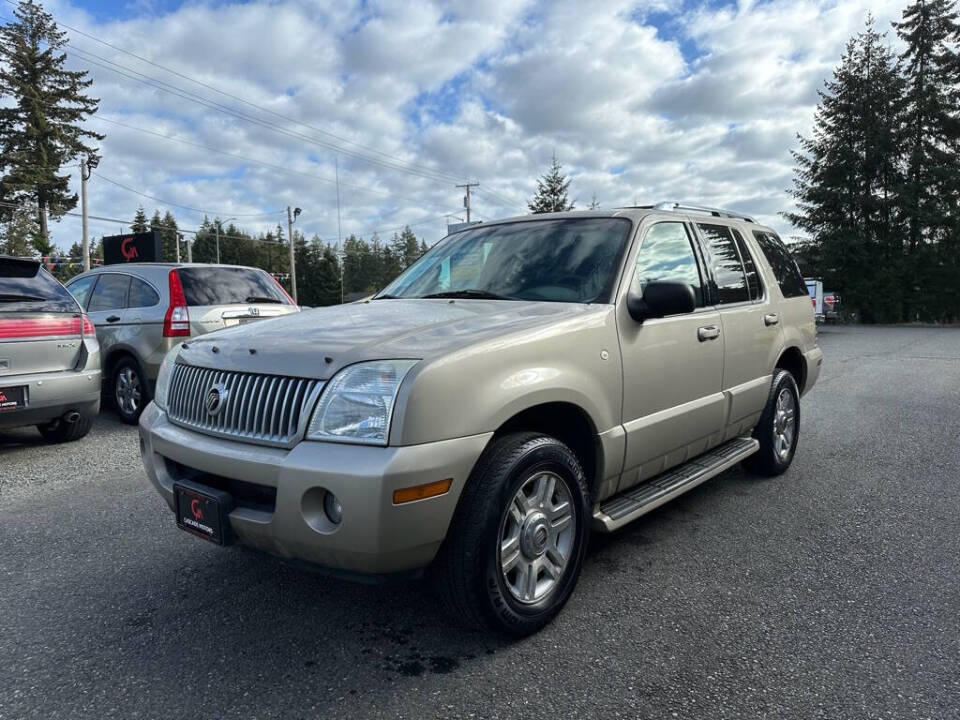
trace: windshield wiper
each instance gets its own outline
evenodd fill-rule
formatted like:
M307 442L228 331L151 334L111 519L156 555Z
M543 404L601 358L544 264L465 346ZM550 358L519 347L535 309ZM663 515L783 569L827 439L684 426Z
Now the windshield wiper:
M283 301L273 297L263 296L249 296L245 298L244 302L249 303L271 303L282 304Z
M425 295L420 299L454 298L477 299L510 300L519 300L520 298L477 289L463 289L459 290L452 290Z
M6 293L0 293L0 302L38 301L44 301L48 298L33 295Z

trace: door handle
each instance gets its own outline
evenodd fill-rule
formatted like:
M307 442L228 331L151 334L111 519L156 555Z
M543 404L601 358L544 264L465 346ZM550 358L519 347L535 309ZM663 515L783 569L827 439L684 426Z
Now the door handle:
M720 334L720 329L716 326L704 326L697 329L698 341L702 342L718 338Z
M772 313L764 316L764 321L766 326L770 326L775 325L779 323L779 319L777 313Z
M115 315L111 315L106 318L107 323L114 323L120 320L120 316Z

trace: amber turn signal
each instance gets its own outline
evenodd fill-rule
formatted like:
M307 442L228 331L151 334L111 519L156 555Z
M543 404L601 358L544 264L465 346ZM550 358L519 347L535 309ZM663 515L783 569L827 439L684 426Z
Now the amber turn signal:
M396 505L437 496L444 494L449 491L452 484L452 478L446 479L425 484L395 490L393 494L393 503Z

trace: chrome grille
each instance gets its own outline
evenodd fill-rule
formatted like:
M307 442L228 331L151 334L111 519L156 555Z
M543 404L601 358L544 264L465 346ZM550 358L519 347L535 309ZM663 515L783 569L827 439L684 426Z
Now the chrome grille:
M173 369L168 394L168 416L173 423L210 435L276 446L289 446L297 438L303 414L309 410L323 383L319 380L217 370L178 363ZM219 385L226 389L226 398L222 410L213 416L207 411L206 402L211 389Z

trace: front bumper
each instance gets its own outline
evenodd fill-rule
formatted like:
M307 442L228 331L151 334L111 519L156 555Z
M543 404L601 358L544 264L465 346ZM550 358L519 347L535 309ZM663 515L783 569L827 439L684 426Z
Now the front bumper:
M140 418L141 453L148 477L173 511L173 482L185 478L184 469L276 489L274 508L238 505L229 513L229 521L237 542L281 557L300 560L335 570L372 575L400 573L422 568L431 562L444 539L462 488L492 433L412 446L382 447L303 441L290 450L259 446L207 436L173 425L156 405L151 402ZM394 489L452 478L451 490L442 496L398 505L392 503ZM335 527L325 517L322 500L324 491L333 492L343 505L343 521Z
M98 362L92 369L21 375L0 376L0 386L27 386L27 404L24 408L0 414L0 428L21 427L45 423L60 417L72 410L93 415L99 412L101 373Z

